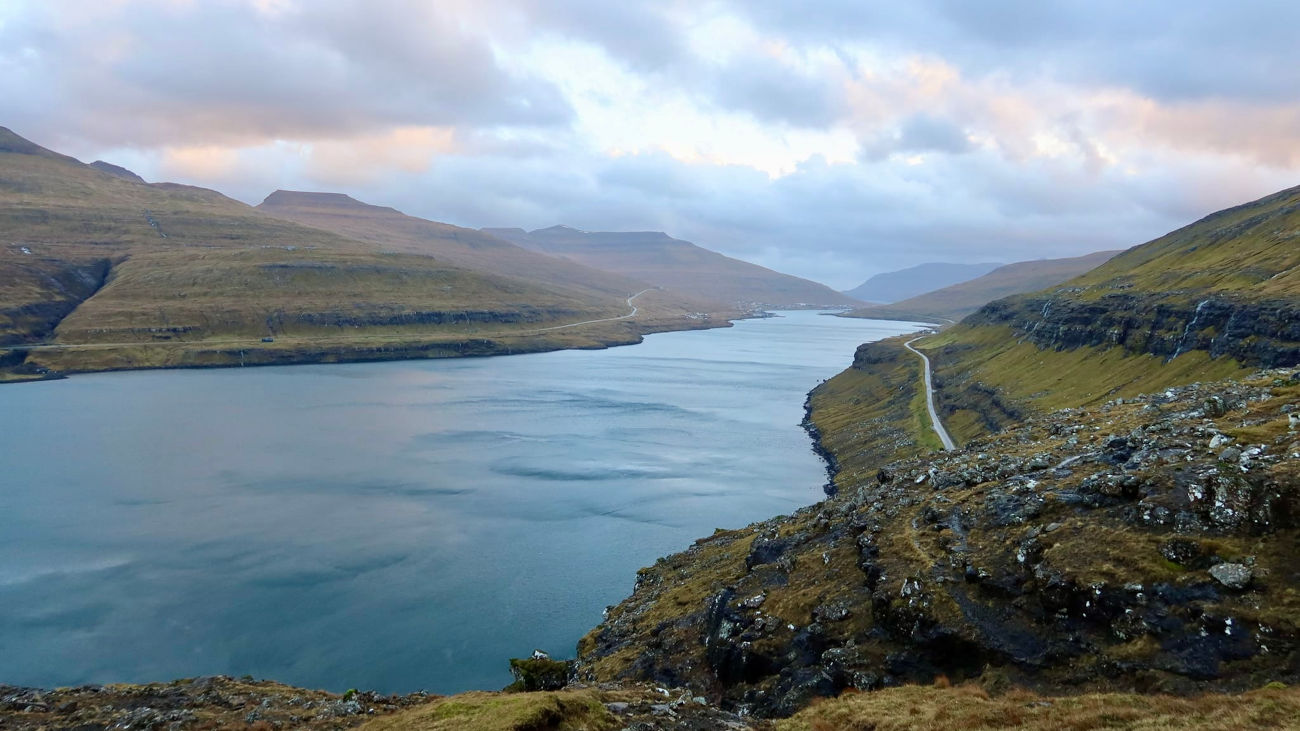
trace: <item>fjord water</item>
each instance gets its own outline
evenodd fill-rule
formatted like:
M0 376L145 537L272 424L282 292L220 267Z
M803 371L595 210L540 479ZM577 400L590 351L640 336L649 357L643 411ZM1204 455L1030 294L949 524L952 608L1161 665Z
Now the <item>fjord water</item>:
M638 346L493 358L340 365L95 374L58 381L0 387L0 410L8 427L0 451L0 683L43 686L164 680L210 674L252 675L308 687L447 692L500 687L510 681L505 660L541 648L568 658L580 636L600 621L602 609L631 593L636 569L721 527L734 528L820 500L825 470L799 426L806 391L849 364L856 344L915 329L909 325L791 312L779 318L738 322L733 328L654 335Z

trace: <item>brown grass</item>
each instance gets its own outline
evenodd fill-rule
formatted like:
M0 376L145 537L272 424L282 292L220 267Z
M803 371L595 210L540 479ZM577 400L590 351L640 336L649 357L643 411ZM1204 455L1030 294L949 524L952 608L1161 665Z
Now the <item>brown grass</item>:
M1209 694L1197 697L1111 693L1070 696L1040 696L1020 688L994 698L974 683L945 688L937 683L934 687L908 686L845 696L815 704L775 726L781 731L820 731L832 729L871 729L881 731L912 729L959 729L965 731L992 731L999 728L1027 731L1089 730L1102 728L1153 731L1184 729L1199 731L1243 731L1300 728L1300 689L1273 684L1263 689L1240 694Z

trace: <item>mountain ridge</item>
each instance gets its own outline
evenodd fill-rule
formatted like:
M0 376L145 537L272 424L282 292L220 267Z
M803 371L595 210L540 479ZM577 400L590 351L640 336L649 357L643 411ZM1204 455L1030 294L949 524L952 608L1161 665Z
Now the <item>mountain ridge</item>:
M1000 263L989 262L970 264L943 262L932 262L917 265L900 270L875 275L856 287L843 292L848 295L869 303L890 304L973 279L986 274L1004 265Z
M859 308L843 314L850 317L903 320L907 321L952 322L968 315L989 302L1016 294L1031 292L1060 284L1071 278L1095 268L1120 252L1115 250L1098 252L1076 257L1031 260L1003 265L981 276L927 292L890 304Z
M48 150L6 129L0 132L0 225L10 241L0 247L0 381L49 377L68 372L157 367L200 367L489 354L635 343L648 331L726 325L726 318L688 317L689 308L652 292L646 295L645 317L626 319L633 284L592 272L606 284L595 288L576 281L560 287L533 276L506 275L459 265L418 251L386 251L367 241L268 215L211 189L173 183L151 183ZM572 271L575 265L528 254L539 266ZM592 322L580 328L549 329L574 322ZM489 247L517 249L508 243L492 240ZM487 240L482 234L459 228L465 235Z
M857 304L855 300L818 283L781 273L715 252L659 231L621 232L589 232L563 224L525 232L516 228L486 228L482 230L536 251L569 259L585 265L635 278L663 288L695 297L717 299L744 310L766 307L839 307Z

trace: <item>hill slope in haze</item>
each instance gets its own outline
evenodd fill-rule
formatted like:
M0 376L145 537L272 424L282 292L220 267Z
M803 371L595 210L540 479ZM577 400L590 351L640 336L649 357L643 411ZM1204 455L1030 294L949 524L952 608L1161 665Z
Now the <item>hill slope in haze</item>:
M725 256L660 232L587 232L564 226L526 232L521 229L491 228L484 231L539 252L563 257L591 267L617 273L698 298L715 299L747 309L755 307L790 308L822 306L849 306L861 303L823 285Z
M973 264L945 263L927 263L897 271L876 274L857 287L843 292L864 302L889 304L976 278L991 272L1003 264L986 262Z
M411 253L270 216L212 190L167 183L147 184L122 169L82 164L0 128L0 348L0 369L25 377L53 372L145 367L222 365L495 353L636 341L642 331L627 319L629 291L612 282L601 286L561 286L553 281L473 270L421 253ZM542 329L591 320L609 320L578 329ZM701 326L701 321L681 321L681 326Z
M651 283L582 265L570 260L535 252L484 232L406 215L392 208L370 205L341 194L286 191L280 190L269 195L256 209L272 216L327 230L373 244L383 251L431 256L446 263L484 273L518 278L575 296L624 297L654 287ZM651 291L639 298L639 322L646 324L652 315L663 321L678 320L690 313L730 314L728 306L715 300L690 297L671 292Z
M1016 294L1035 291L1056 285L1099 266L1119 252L1115 251L1103 251L1077 257L1020 262L1001 266L982 276L928 292L890 304L859 308L844 314L851 317L937 322L952 321L962 318L991 301Z

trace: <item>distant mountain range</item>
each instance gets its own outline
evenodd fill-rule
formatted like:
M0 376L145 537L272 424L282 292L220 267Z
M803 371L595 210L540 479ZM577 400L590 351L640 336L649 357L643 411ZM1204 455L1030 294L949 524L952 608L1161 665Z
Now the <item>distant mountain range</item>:
M855 309L845 316L864 318L932 322L951 322L966 316L991 301L1015 294L1035 291L1058 284L1101 265L1119 252L1115 251L1103 251L1077 257L1019 262L999 267L984 275L887 305L878 305Z
M561 257L591 267L627 276L694 297L719 300L744 309L756 307L785 308L861 305L857 300L815 282L776 272L754 264L725 256L660 232L589 232L562 225L528 232L518 228L487 228L482 231L541 253Z
M987 262L974 264L944 263L927 263L892 272L877 274L853 289L845 290L844 294L865 302L887 304L910 298L931 291L976 278L1003 265Z

